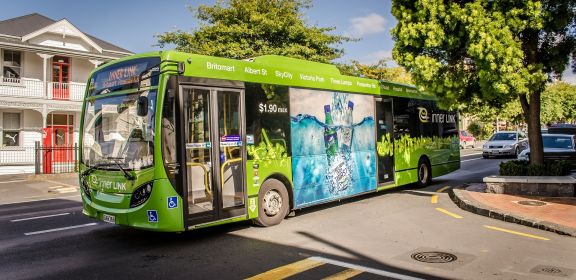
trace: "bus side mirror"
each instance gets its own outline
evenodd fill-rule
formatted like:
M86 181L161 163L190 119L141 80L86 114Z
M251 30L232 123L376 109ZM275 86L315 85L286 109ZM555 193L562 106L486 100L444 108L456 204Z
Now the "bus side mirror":
M143 117L147 116L148 112L148 106L149 102L147 97L145 96L139 96L137 100L137 115L141 117Z

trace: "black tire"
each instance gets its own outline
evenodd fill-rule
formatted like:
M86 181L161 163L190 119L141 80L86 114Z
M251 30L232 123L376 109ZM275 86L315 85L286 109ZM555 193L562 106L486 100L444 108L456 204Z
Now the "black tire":
M488 155L484 155L483 153L482 157L485 159L488 159L490 157Z
M426 158L421 158L419 161L417 171L418 180L417 183L418 187L425 187L431 184L432 178L432 173L431 166L429 162Z
M515 151L514 157L517 158L519 154L519 148L517 147L516 146Z
M286 187L281 181L274 179L267 179L262 185L259 190L258 213L258 218L255 219L255 223L264 227L274 226L282 222L282 221L288 213L290 204L289 197Z

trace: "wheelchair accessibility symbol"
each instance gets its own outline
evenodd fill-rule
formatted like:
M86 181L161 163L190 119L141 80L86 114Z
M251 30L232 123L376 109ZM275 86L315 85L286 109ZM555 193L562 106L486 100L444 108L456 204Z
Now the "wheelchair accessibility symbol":
M148 221L151 222L158 222L158 215L156 210L148 210L147 213L148 217Z
M173 209L178 207L178 200L176 196L171 196L173 197L168 197L167 204L168 202L168 209Z

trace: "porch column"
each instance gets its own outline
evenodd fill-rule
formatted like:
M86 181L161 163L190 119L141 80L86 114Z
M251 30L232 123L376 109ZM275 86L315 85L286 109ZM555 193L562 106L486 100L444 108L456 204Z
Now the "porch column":
M43 108L41 114L42 112L43 123L42 130L43 132L46 127L47 129L47 117L49 113L46 104L43 104Z
M94 66L94 68L96 68L105 61L95 60L91 59L91 60L88 61L91 62Z
M46 99L48 97L47 94L48 93L47 86L47 60L53 57L55 55L51 55L38 53L36 54L42 58L43 58L43 91L44 91L43 93Z

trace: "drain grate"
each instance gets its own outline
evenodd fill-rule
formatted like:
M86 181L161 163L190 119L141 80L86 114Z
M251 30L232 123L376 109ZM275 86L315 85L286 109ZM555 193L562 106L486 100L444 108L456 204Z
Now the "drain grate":
M574 274L574 270L563 268L553 266L545 265L539 265L535 267L529 272L540 274L551 276L562 277L568 277Z
M457 260L457 259L456 255L448 253L442 252L418 252L411 255L411 258L415 260L420 262L431 263L447 263L452 262Z
M527 201L518 201L517 203L522 205L531 206L541 206L548 205L544 202L540 201L529 200L525 200Z
M555 267L544 267L539 270L542 272L543 272L551 274L557 274L562 273L562 269Z

